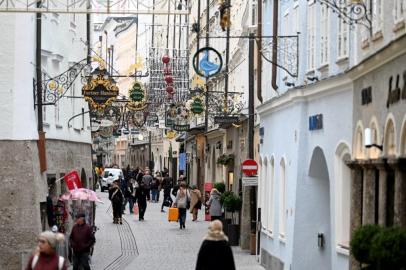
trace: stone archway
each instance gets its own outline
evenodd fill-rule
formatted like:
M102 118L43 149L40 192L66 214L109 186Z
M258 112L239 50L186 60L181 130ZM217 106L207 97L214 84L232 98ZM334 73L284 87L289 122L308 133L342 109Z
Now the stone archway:
M385 126L384 146L384 152L386 156L395 156L396 154L396 133L394 123L392 119L393 118L389 118Z

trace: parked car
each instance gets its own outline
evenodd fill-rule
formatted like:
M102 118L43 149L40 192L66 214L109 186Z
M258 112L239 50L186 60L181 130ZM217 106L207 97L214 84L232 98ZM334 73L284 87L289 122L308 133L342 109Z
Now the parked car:
M101 184L101 189L102 193L106 188L108 190L109 188L112 184L114 180L118 180L120 175L123 179L124 178L122 169L112 168L105 168L105 169L103 173ZM112 174L112 176L109 175Z

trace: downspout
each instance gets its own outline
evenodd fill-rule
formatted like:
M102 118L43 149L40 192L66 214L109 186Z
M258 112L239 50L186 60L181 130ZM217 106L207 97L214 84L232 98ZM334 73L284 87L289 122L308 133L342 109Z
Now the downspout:
M258 44L257 42L257 96L258 100L262 103L263 102L262 91L262 53L261 55L262 47L262 0L257 0L258 6L257 27Z
M273 3L273 35L272 56L272 80L271 84L273 88L276 92L278 88L277 81L277 65L276 67L277 59L277 48L278 36L277 38L278 32L278 17L279 11L278 4L279 0L274 0Z
M37 101L36 99L37 104L38 130L38 143L37 141L39 159L40 167L41 174L47 170L46 158L45 133L43 130L43 105L42 101L43 97L42 80L42 69L41 71L42 65L41 61L42 41L42 13L38 12L36 15L36 81ZM42 1L38 0L37 5L38 8L41 8Z

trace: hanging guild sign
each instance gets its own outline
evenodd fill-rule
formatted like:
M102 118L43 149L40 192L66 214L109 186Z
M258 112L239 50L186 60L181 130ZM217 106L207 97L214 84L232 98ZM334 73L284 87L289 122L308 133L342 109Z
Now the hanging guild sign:
M238 122L238 116L215 116L214 119L214 123L217 124L232 124Z
M82 93L85 99L93 109L100 110L104 109L114 101L119 93L119 89L115 84L112 78L108 76L106 70L100 70L96 69L100 72L92 76L94 77L88 81L82 88Z
M129 91L129 96L130 100L127 106L130 110L136 111L143 110L147 107L146 100L146 96L144 88L141 82L135 81L132 87Z

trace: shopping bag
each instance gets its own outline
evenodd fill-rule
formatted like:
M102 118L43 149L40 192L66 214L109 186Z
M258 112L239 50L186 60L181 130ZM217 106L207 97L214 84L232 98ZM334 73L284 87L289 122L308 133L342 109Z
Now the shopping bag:
M178 208L169 208L168 217L168 221L173 221L177 222L179 217L179 213Z
M139 208L137 202L135 205L134 203L133 210L134 215L138 215L139 213Z

